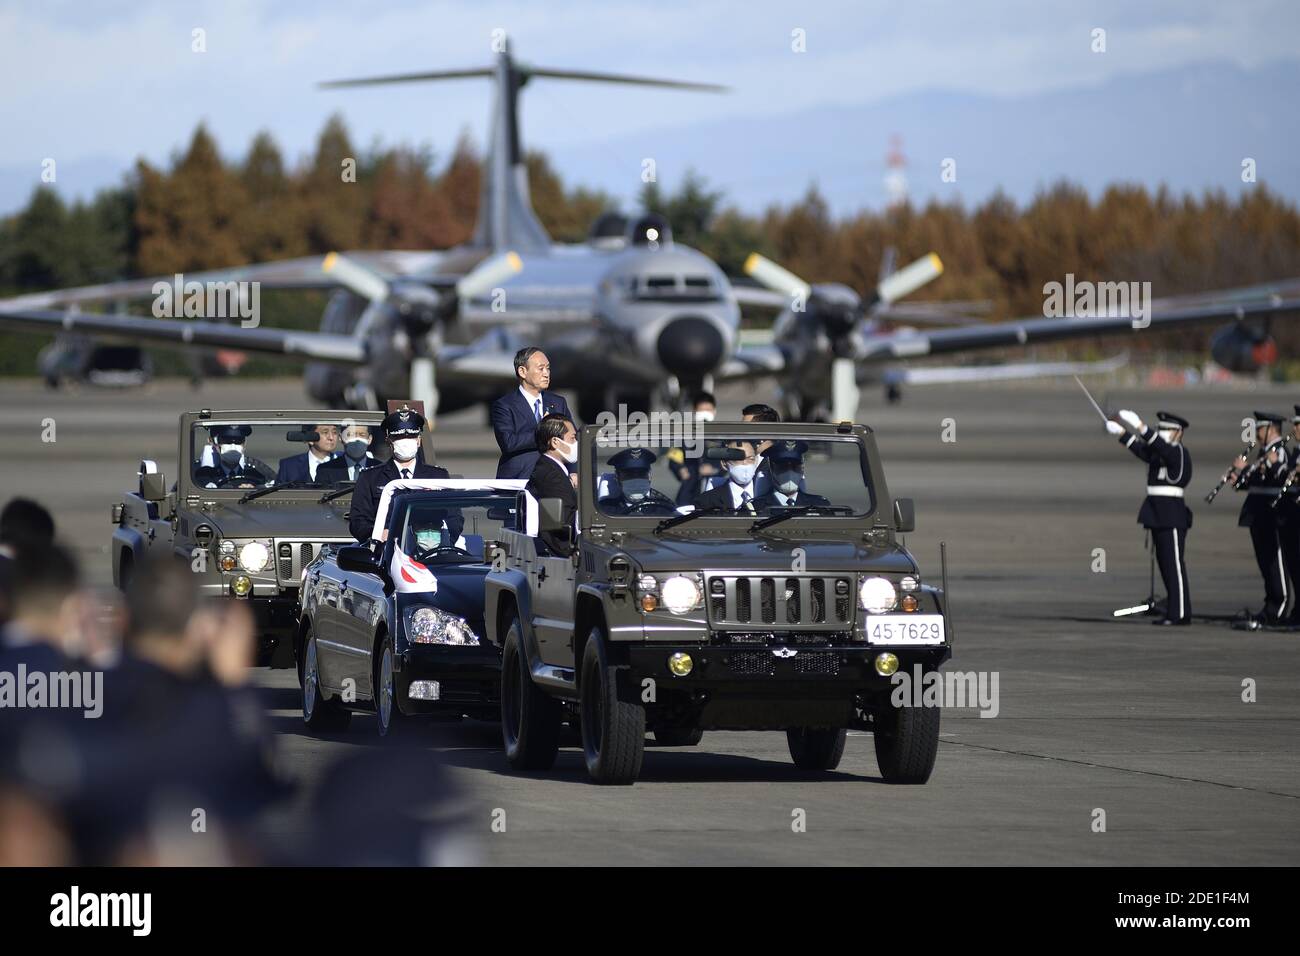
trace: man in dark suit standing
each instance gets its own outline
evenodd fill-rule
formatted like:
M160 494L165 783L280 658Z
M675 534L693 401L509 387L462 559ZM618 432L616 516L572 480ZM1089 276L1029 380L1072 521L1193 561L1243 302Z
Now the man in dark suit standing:
M385 485L395 479L449 478L449 472L442 467L417 463L417 456L425 420L421 414L405 407L386 416L381 426L392 446L393 456L385 465L360 471L352 495L349 517L349 530L359 542L368 542L371 538L379 501Z
M494 402L491 408L491 419L496 440L501 452L495 477L506 479L529 478L539 457L536 433L537 426L546 415L558 414L572 421L572 416L564 398L547 390L550 383L550 366L548 357L538 347L527 347L516 352L514 363L518 386Z
M571 530L577 507L576 475L569 473L569 466L577 462L578 447L574 425L564 414L547 414L536 427L534 445L539 453L525 489L536 499L559 498L563 504L562 515ZM553 554L567 556L573 552L572 533L540 531L538 537Z
M282 484L291 481L316 482L318 466L335 459L339 436L337 424L316 424L305 427L304 432L315 432L318 436L316 441L307 443L307 452L280 459L275 483Z

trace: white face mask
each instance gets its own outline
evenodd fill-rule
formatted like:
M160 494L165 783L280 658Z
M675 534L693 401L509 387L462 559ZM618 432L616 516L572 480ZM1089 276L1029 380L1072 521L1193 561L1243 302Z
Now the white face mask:
M696 420L700 422L712 422L715 418L715 412L711 411L696 411L695 416Z
M729 477L731 481L742 487L747 486L752 482L758 464L731 464L729 468Z
M651 482L649 478L630 478L628 479L619 481L624 494L628 499L636 501L643 499L648 495L651 489Z
M774 473L774 480L777 485L779 491L787 495L793 494L799 490L799 481L801 474L796 471L787 471Z
M556 444L556 450L559 451L564 460L571 464L576 463L578 459L578 450L576 443L570 444L564 442L557 439Z
M1178 430L1170 429L1160 429L1158 433L1161 438L1167 443L1173 443Z
M416 457L419 446L419 439L415 438L407 438L392 441L393 453L395 459L402 462L408 462L412 460Z

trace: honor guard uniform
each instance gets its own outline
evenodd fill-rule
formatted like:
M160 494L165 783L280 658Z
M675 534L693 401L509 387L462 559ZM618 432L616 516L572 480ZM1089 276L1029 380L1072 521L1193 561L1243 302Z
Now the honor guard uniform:
M1190 455L1181 443L1182 434L1189 424L1186 419L1168 412L1157 412L1157 429L1149 428L1133 411L1121 410L1118 417L1134 431L1129 435L1118 422L1107 421L1107 430L1137 457L1148 464L1146 495L1136 520L1149 530L1167 596L1165 616L1152 622L1158 625L1189 625L1191 612L1186 556L1186 536L1192 524L1192 513L1185 502L1185 490L1191 480L1192 466Z
M1273 507L1289 469L1285 438L1282 433L1284 415L1257 411L1254 415L1260 449L1256 461L1242 464L1244 457L1238 459L1234 487L1247 493L1239 515L1238 525L1249 529L1256 560L1265 585L1265 603L1257 619L1261 624L1280 624L1292 602L1289 577L1280 539L1278 509Z
M405 407L386 416L381 426L393 449L393 457L384 465L370 468L360 472L354 485L349 513L349 529L357 540L364 543L371 539L378 506L384 487L392 480L404 479L449 478L449 473L442 467L419 463L420 438L425 426L425 419L420 413Z
M1292 606L1288 621L1291 626L1300 625L1300 552L1300 499L1296 496L1300 489L1300 446L1290 454L1283 483L1274 507L1283 559L1288 575L1288 585L1292 599ZM1300 441L1300 405L1294 405L1295 414L1291 419L1291 438Z

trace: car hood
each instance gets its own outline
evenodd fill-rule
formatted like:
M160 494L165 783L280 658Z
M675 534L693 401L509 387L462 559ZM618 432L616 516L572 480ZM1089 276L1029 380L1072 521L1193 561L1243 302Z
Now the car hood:
M259 499L241 504L236 501L229 503L218 503L200 512L191 512L190 525L205 523L213 525L222 538L265 538L284 537L314 539L331 538L351 538L347 522L343 517L347 507L345 502L321 504L315 498L308 500L292 500L275 502Z
M403 607L413 605L431 605L449 613L463 617L479 636L484 633L484 588L486 576L491 569L487 564L449 565L429 564L428 568L437 580L437 592L430 594L399 595L399 602Z
M807 571L864 571L908 573L917 570L912 557L900 546L872 547L858 539L825 537L813 539L777 536L749 535L732 537L706 536L675 536L671 532L663 535L627 535L619 548L645 569L687 570L790 571L797 556L793 553L795 548L802 549L802 561Z

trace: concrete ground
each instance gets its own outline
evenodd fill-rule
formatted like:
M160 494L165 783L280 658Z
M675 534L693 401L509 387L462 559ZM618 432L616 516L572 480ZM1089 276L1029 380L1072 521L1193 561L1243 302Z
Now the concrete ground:
M1135 518L1145 481L1144 468L1110 438L1073 383L916 388L890 408L871 392L857 417L876 429L892 491L915 497L919 529L907 539L929 579L938 580L938 542L947 541L956 642L950 669L998 676L998 715L984 719L975 708L945 711L938 766L926 787L895 787L879 780L870 734L852 734L839 772L813 779L793 769L781 733L708 733L698 748L648 749L641 781L632 787L602 788L587 783L579 749L569 746L549 774L509 773L492 723L429 728L423 753L446 763L461 786L472 857L493 864L1294 864L1300 843L1300 633L1233 631L1225 620L1244 606L1259 607L1263 595L1245 531L1236 527L1237 496L1229 489L1210 507L1201 500L1240 446L1241 419L1260 406L1287 412L1300 393L1203 390L1153 394L1113 391L1110 407L1134 407L1149 420L1164 407L1193 421L1186 440L1196 466L1188 500L1197 514L1188 544L1194 627L1153 629L1144 618L1112 619L1111 609L1136 603L1148 593L1148 559ZM194 407L307 407L299 381L222 381L196 392L178 382L132 392L48 392L31 382L0 382L0 497L31 494L55 509L61 536L76 546L93 582L109 586L109 507L133 482L140 457L174 462L177 412ZM258 672L280 764L303 785L295 803L267 817L266 829L281 837L301 831L304 804L331 761L374 744L373 719L361 716L341 739L316 738L300 725L297 684L290 672ZM496 450L480 409L441 420L436 439L440 463L466 476L493 472ZM753 393L724 389L722 416L734 415ZM1243 683L1254 685L1255 702L1243 702ZM1106 832L1093 832L1102 810Z

